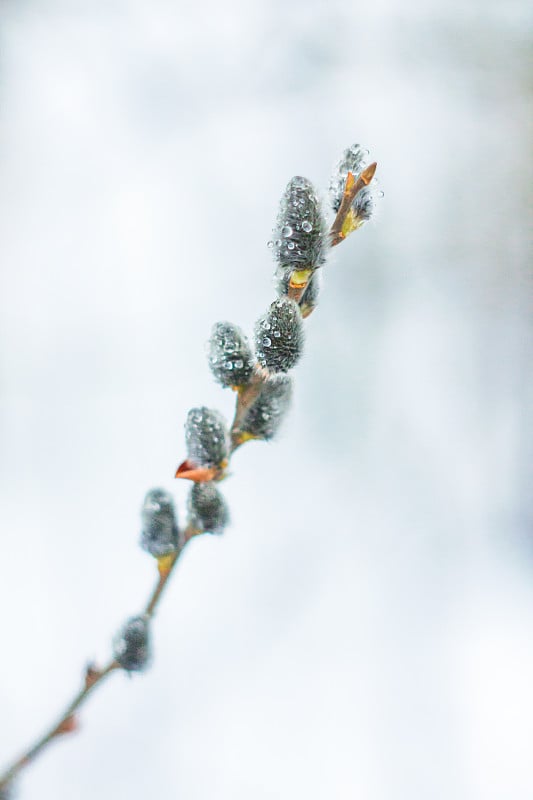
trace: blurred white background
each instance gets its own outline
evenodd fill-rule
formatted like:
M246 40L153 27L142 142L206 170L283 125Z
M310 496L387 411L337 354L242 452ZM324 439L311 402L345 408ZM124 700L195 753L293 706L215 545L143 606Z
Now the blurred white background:
M345 147L357 140L370 149L385 196L376 219L340 247L325 270L321 305L307 324L306 358L297 370L295 405L278 443L243 447L224 487L234 522L223 538L203 537L190 545L156 620L153 669L142 677L113 676L82 712L81 732L53 746L19 781L19 800L208 799L529 800L533 795L533 532L526 466L532 284L527 272L526 208L531 198L528 55L532 23L524 1L380 0L368 4L290 0L213 2L4 0L0 4L0 485L2 648L0 679L0 760L7 765L53 718L78 686L85 661L107 658L110 638L126 617L138 612L154 580L153 561L138 548L140 505L146 489L159 484L175 491L182 515L187 488L171 478L184 453L183 422L190 406L205 404L231 414L233 397L213 384L203 350L213 322L226 318L249 329L274 296L268 241L280 196L291 175L304 174L325 190L331 167Z

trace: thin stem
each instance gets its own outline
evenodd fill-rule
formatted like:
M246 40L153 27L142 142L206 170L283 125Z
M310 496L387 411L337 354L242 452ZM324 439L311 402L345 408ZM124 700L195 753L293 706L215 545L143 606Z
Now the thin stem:
M159 578L151 595L148 600L145 608L144 615L150 618L154 615L156 609L160 601L161 597L184 547L190 539L194 532L189 525L182 535L182 542L179 551L166 558L160 559L158 564L159 570Z
M20 771L35 759L47 745L60 735L75 730L74 714L83 704L96 687L104 681L110 673L121 666L113 659L104 669L97 671L90 667L87 669L84 686L76 695L63 712L57 722L41 737L16 761L8 769L0 778L0 791L6 788Z
M159 580L158 581L151 596L148 601L144 613L144 615L150 618L152 617L163 593L164 589L168 582L170 576L178 559L178 555L176 555L167 572L160 572Z
M100 670L90 666L86 669L84 685L67 706L55 724L44 734L0 776L0 792L8 787L21 770L33 762L38 755L55 739L61 735L74 731L76 727L75 714L95 688L101 684L114 670L121 669L121 665L115 660L111 660L106 667ZM181 549L164 564L163 560L159 560L159 575L158 580L145 606L144 616L152 618L180 555L190 538L198 533L189 526L183 533Z
M243 443L239 440L240 426L248 410L258 397L265 382L265 376L258 369L253 375L249 384L242 388L238 393L234 418L230 431L231 439L231 454Z

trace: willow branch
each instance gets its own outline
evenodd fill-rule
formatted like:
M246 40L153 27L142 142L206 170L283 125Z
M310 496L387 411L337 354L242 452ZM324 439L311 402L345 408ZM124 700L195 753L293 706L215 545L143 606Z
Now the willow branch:
M128 666L123 660L119 661L114 658L103 668L99 669L92 665L87 667L82 687L66 707L56 722L19 758L0 777L0 800L6 797L5 790L9 789L15 777L39 755L54 740L77 729L77 713L97 687L101 685L112 672L120 669L129 670ZM249 410L260 396L263 387L268 380L268 374L257 363L251 379L246 385L239 388L237 393L234 417L230 431L231 445L228 459L214 467L202 467L186 460L178 469L176 476L198 481L219 480L224 477L227 462L236 449L245 442L246 436L241 429ZM357 178L349 171L336 217L329 231L329 245L334 246L344 239L348 233L355 229L354 224L350 229L350 217L353 202L359 192L372 181L377 165L373 163L361 172ZM181 554L189 540L205 530L198 530L190 523L184 531L180 532L179 545L174 552L157 558L158 579L146 602L142 616L147 620L154 616ZM299 303L312 275L313 267L293 269L287 289L289 298ZM295 363L292 362L280 371L286 372ZM142 664L131 669L142 669ZM312 308L301 315L307 316Z

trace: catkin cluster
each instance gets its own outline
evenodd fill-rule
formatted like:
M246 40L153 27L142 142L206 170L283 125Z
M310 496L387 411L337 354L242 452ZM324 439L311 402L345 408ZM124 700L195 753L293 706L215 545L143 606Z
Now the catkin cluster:
M285 189L269 246L276 264L274 282L277 296L255 323L251 341L236 324L225 320L214 324L208 344L208 363L215 381L237 394L234 422L230 427L218 411L204 407L195 407L189 411L185 425L186 458L177 469L175 477L192 481L186 506L188 523L180 529L172 496L165 489L155 488L147 493L141 511L141 546L158 561L161 574L177 558L188 538L203 533L222 534L229 521L228 507L218 488L235 449L250 440L271 440L277 433L288 411L293 391L292 371L302 355L304 343L303 321L316 308L320 289L320 273L330 249L371 217L377 194L373 177L376 165L367 166L367 152L356 144L344 151L333 172L329 187L329 204L336 219L330 227L317 192L309 180L300 176L293 177ZM114 658L127 671L142 670L150 661L149 615L139 615L128 620L114 640Z

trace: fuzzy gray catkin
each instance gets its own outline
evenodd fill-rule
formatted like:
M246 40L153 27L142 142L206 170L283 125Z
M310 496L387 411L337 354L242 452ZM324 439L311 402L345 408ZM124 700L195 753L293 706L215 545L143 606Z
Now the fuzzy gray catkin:
M224 419L219 412L205 407L200 407L189 410L185 428L186 447L188 459L194 464L201 467L214 467L218 466L227 459L230 445L227 427Z
M228 322L219 322L214 325L209 342L209 353L208 360L213 376L223 387L238 387L248 384L253 374L254 361L251 348L246 337L238 326Z
M363 222L369 221L373 214L375 207L376 193L374 188L371 184L362 188L355 198L352 204L352 208L357 219Z
M311 182L304 177L296 176L291 179L283 195L271 245L275 257L279 264L297 270L318 268L325 262L326 254L329 243L326 224L318 196Z
M366 151L358 144L354 144L347 148L342 155L335 167L330 178L329 191L330 202L334 212L338 212L343 195L347 177L350 171L356 178L367 164L366 158L368 151Z
M218 534L222 533L229 521L229 512L224 499L214 483L210 482L196 483L191 487L189 497L189 523L196 531Z
M137 616L129 619L121 629L116 636L113 643L113 652L115 660L119 663L121 667L127 671L141 671L147 666L150 660L150 647L149 624L148 619L143 616Z
M303 351L303 325L300 311L296 302L286 297L281 297L272 303L268 311L257 321L254 333L256 354L259 364L271 375L286 373L295 366Z
M268 381L263 384L259 396L248 410L240 426L241 432L245 438L251 438L269 440L275 436L289 408L292 396L292 379L288 376L283 376L274 381Z
M146 494L141 512L142 527L141 534L141 547L154 557L159 558L176 552L179 548L178 540L179 534L173 499L169 493L162 489L156 488L151 490Z

